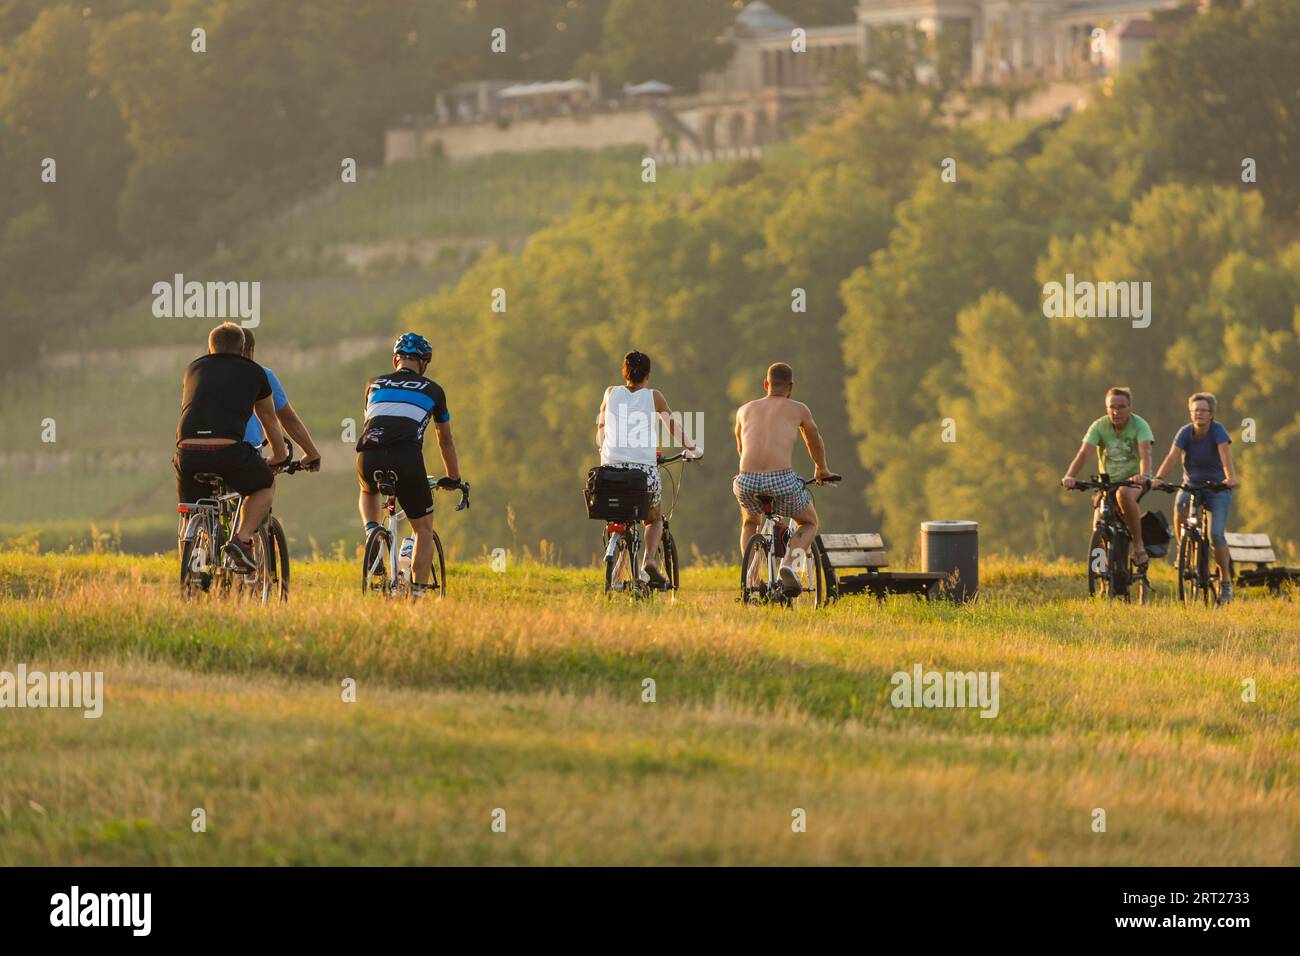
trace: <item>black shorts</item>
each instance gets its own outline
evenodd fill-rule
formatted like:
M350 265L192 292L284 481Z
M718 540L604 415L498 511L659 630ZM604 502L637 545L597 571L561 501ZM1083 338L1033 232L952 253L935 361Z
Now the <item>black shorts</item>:
M359 485L365 492L380 493L374 478L374 471L394 471L397 476L397 501L409 520L432 514L434 510L432 492L428 484L421 446L411 441L397 444L364 449L358 452L357 459Z
M212 486L194 481L194 474L206 472L222 475L228 491L235 491L246 496L274 485L274 477L268 464L250 444L242 441L223 446L178 446L173 462L176 473L178 502L195 502L201 498L212 497Z

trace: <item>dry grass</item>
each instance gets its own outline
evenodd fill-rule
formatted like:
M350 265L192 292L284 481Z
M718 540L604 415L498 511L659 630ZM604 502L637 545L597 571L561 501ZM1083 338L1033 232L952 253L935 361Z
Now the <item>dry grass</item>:
M1077 599L1077 569L1068 564L985 563L986 600L969 607L847 600L823 614L746 609L735 603L728 569L689 571L676 603L605 604L594 573L527 566L496 576L482 566L457 567L449 599L415 606L361 601L350 564L300 564L287 608L181 601L172 592L170 559L0 556L0 667L104 670L108 698L99 721L56 710L0 710L0 860L29 863L444 863L1291 864L1300 862L1298 622L1294 603L1252 597L1222 611L1103 606ZM889 703L890 675L920 662L928 670L999 671L1002 709L994 720L970 710L897 710ZM358 703L340 702L342 678L358 680ZM190 832L192 808L208 810L208 833ZM791 810L807 810L807 833L791 833ZM490 832L491 811L506 809L507 833ZM1094 807L1107 810L1107 833L1090 831ZM1258 701L1241 701L1242 679L1256 680ZM642 703L642 680L656 680L657 702Z

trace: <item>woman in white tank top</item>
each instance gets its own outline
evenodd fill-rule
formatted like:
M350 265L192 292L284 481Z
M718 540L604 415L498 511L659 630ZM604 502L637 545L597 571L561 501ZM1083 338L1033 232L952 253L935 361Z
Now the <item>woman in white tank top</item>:
M597 435L602 465L620 468L633 468L646 472L652 503L652 510L644 522L646 528L644 569L653 584L660 585L665 581L654 559L662 534L661 484L657 460L659 422L663 420L672 436L685 441L679 427L671 418L671 410L661 393L648 386L651 362L646 354L633 350L624 357L622 372L626 385L607 388L597 420ZM686 450L699 454L694 445L686 445Z

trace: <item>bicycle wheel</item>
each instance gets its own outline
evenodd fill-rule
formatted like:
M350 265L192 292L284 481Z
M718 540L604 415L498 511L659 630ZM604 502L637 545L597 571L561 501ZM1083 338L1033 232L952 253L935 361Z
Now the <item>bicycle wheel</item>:
M1179 598L1184 604L1189 606L1196 601L1198 586L1198 575L1197 543L1196 538L1191 534L1184 533L1180 543L1178 568L1179 588Z
M668 587L674 591L679 590L679 570L678 553L676 548L675 541L669 532L665 530L659 549L661 564L660 566L668 582Z
M1094 529L1090 542L1087 562L1088 574L1088 592L1090 597L1108 596L1110 592L1109 564L1110 560L1110 541L1108 533L1103 529Z
M1198 557L1198 580L1203 602L1207 606L1217 605L1219 589L1217 562L1213 561L1210 547L1206 541L1200 540L1197 547ZM1211 570L1212 564L1215 568L1212 574Z
M610 595L617 593L630 593L634 591L634 579L633 557L630 550L629 537L626 532L616 532L610 539L613 543L612 553L607 545L605 563L605 594Z
M209 522L203 519L198 519L194 535L182 542L180 560L180 584L182 596L188 598L210 591L213 578L212 567L217 558L211 526Z
M1130 601L1129 586L1130 540L1122 534L1116 534L1111 541L1111 548L1108 560L1108 567L1110 574L1110 597L1117 600Z
M389 551L389 536L386 529L379 527L371 530L367 535L363 552L361 587L363 596L375 591L386 595L387 587L387 572L385 564L385 557Z
M287 540L284 530L278 519L273 516L269 520L267 531L267 572L269 584L269 598L283 603L288 601L290 567Z
M823 564L819 545L814 541L812 546L802 558L794 562L793 567L802 589L801 595L813 597L813 609L819 609L825 604L825 585Z
M746 545L741 564L741 587L743 604L751 604L764 603L768 600L773 582L767 580L770 548L770 541L762 534L755 534Z
M256 570L251 573L234 575L230 583L230 588L236 600L255 600L265 604L269 599L271 591L269 560L268 556L270 549L266 525L255 531L251 541Z
M436 589L435 594L439 599L446 596L446 573L445 558L442 543L437 533L433 530L432 535L434 553L432 563L432 585Z

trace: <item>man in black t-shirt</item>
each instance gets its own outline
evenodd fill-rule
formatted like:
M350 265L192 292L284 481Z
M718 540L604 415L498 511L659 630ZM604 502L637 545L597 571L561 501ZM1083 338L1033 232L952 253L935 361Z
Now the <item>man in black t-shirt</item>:
M224 549L238 567L250 573L256 570L251 538L273 504L275 472L288 463L289 454L275 413L272 390L263 368L241 354L244 343L243 331L238 324L227 322L214 328L209 335L208 353L189 364L184 375L181 416L177 430L177 450L174 462L179 502L192 502L211 495L210 487L195 480L194 475L205 472L221 475L228 487L244 496L238 526ZM261 422L273 452L270 465L243 438L247 422L254 413Z

